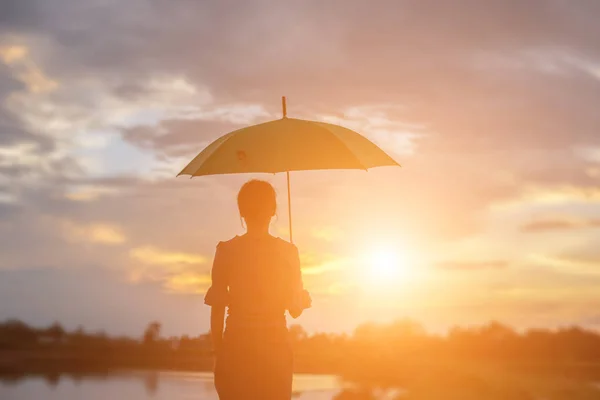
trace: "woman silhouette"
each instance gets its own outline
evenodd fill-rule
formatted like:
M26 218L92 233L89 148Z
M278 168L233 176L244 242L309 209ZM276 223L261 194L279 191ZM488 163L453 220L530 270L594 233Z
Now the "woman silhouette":
M286 309L294 319L300 316L303 310L311 306L310 296L303 288L298 251L294 245L269 234L270 221L276 212L276 198L274 189L268 182L252 180L242 186L237 197L240 216L246 223L247 232L243 235L218 244L212 270L212 285L205 296L205 304L212 306L211 313L211 334L216 356L215 371L215 386L221 400L255 399L274 400L291 399L293 366L285 315ZM226 327L223 333L225 307L228 311Z

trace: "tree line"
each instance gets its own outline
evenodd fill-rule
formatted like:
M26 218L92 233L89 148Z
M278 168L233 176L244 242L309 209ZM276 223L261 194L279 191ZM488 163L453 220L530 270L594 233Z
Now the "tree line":
M586 371L592 376L597 376L600 363L600 332L575 326L556 329L531 329L520 332L506 325L494 322L475 327L453 328L446 335L428 333L418 322L402 320L387 324L362 324L349 334L315 333L309 334L300 325L292 325L289 330L289 338L295 353L296 370L300 372L336 374L351 378L386 380L397 380L399 375L409 375L419 370L418 366L463 365L471 363L478 365L510 365L512 369L527 371L560 371L564 374L574 373L571 368L576 369L578 377L582 372L581 365L591 366ZM193 337L189 335L166 337L162 333L162 324L152 321L138 337L115 337L102 332L89 332L81 328L69 332L57 323L47 327L36 328L14 319L0 323L0 373L12 370L31 370L53 368L60 370L109 370L113 368L172 369L204 371L213 367L211 340L208 333Z

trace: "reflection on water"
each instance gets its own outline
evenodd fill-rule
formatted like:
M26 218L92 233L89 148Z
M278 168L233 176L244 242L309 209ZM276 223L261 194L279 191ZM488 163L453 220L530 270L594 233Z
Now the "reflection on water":
M40 399L51 400L102 400L106 399L123 400L131 400L152 399L156 400L205 399L218 399L213 384L212 373L162 372L124 372L116 374L93 376L50 375L46 376L4 378L0 382L0 400L36 400ZM342 394L342 386L337 378L333 376L315 375L300 375L294 377L294 398L302 400L331 400Z
M107 375L90 375L0 376L0 400L106 400L138 400L147 399L160 400L205 399L218 399L213 384L212 373L136 371L138 372L124 372ZM413 383L408 391L397 389L378 389L358 384L353 385L343 384L335 376L299 374L294 377L294 399L301 400L435 400L441 399L480 400L559 400L600 399L600 385L587 382L571 382L567 380L544 378L538 381L531 378L523 380L518 384L502 378L503 384L498 386L493 385L488 387L478 380L463 380L455 386L448 381L424 381L419 384Z

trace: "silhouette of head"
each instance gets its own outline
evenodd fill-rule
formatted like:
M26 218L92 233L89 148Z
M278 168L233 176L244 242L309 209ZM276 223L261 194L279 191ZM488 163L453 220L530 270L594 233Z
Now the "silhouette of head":
M268 224L276 211L276 194L272 185L266 181L258 180L250 180L243 185L238 194L237 200L240 216L245 220L247 224Z

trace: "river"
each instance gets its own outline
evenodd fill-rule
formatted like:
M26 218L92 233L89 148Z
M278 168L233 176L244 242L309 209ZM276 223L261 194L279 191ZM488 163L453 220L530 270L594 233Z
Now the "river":
M107 400L140 400L144 399L163 400L183 400L218 399L214 387L211 373L159 372L122 372L104 376L93 376L77 378L66 376L51 379L37 376L27 377L15 381L6 380L0 381L0 400ZM294 376L293 390L295 394L294 398L302 400L331 400L342 390L340 381L335 376L298 374Z

